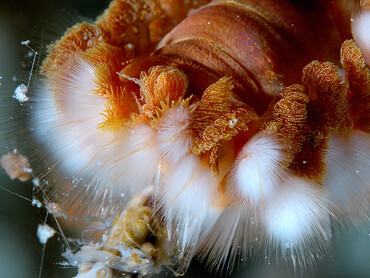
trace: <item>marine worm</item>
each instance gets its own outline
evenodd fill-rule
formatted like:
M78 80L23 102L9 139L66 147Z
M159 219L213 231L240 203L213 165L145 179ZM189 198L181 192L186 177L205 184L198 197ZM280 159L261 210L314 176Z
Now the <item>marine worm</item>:
M48 198L62 207L67 218L88 221L115 219L111 224L110 231L100 247L86 245L77 254L70 254L71 260L79 266L79 278L98 270L149 275L165 264L179 273L184 273L193 257L204 258L213 269L231 269L237 257L270 256L301 269L311 264L330 247L332 224L355 223L369 220L369 138L370 50L369 31L370 5L368 1L320 0L304 1L272 0L193 1L177 0L114 0L94 24L82 23L71 27L61 39L49 47L49 53L42 66L43 84L32 98L34 102L31 118L35 137L46 148L40 161L49 161L49 171L38 167L43 177Z

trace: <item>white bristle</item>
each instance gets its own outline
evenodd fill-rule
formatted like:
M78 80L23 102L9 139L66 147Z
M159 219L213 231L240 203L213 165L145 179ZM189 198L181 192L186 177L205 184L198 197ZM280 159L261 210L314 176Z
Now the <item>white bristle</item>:
M222 269L228 271L232 269L237 257L246 258L253 253L258 257L267 258L300 267L314 263L316 256L321 255L326 251L331 234L329 205L324 191L320 189L318 185L302 179L286 174L284 179L280 180L275 193L266 198L260 206L251 205L247 200L242 202L234 203L225 209L207 237L203 238L199 250L199 255L202 260L206 259L211 268L218 270Z
M176 107L168 110L164 116L161 120L158 126L157 139L161 155L168 163L177 163L181 159L188 153L192 143L192 137L187 130L189 118L189 111L187 107Z
M81 59L76 58L70 61L72 70L61 77L54 89L45 87L38 92L42 94L36 98L36 103L33 112L33 122L35 135L47 148L46 160L51 158L52 164L51 170L45 179L50 182L54 181L52 198L56 198L58 203L68 207L80 204L75 209L75 214L84 214L88 216L104 217L111 216L122 208L127 200L134 194L141 192L145 187L149 186L157 170L159 158L158 148L155 142L155 130L149 126L143 124L135 126L130 130L124 129L109 131L98 129L99 124L104 120L102 114L105 109L106 98L100 96L96 93L95 76L93 67Z
M259 134L251 139L243 148L236 160L236 162L231 173L230 184L229 188L236 191L234 195L242 196L257 204L275 193L276 190L281 178L284 173L282 163L284 159L283 148L275 139L267 135Z
M330 230L330 217L328 209L328 202L323 191L319 189L319 186L303 179L297 178L288 178L281 186L278 193L266 202L266 206L262 211L262 216L265 223L267 236L269 237L271 242L275 242L278 246L282 244L290 247L299 246L304 246L315 240L327 240L331 237Z
M353 18L352 25L352 30L353 36L357 44L360 48L363 55L365 59L367 64L370 65L370 8L368 8L360 11L360 13Z
M105 108L106 99L98 95L94 91L96 88L94 80L94 69L87 63L82 60L76 60L71 62L74 74L69 73L64 76L64 80L58 88L52 88L45 87L39 92L40 94L36 101L34 112L34 125L37 129L35 134L41 142L43 142L52 148L53 153L60 161L60 167L67 172L71 171L75 172L79 172L89 165L96 155L96 151L100 149L114 138L108 133L103 133L96 128L102 122L103 118L101 114ZM54 89L59 89L55 93Z
M329 142L329 146L325 160L327 167L327 175L324 181L324 185L328 192L328 196L334 206L333 211L338 218L347 222L368 219L369 215L370 178L370 173L369 169L370 161L370 135L364 132L355 130L347 136L332 135Z
M133 193L141 192L144 188L149 186L156 173L159 160L159 154L155 140L155 130L149 126L144 124L140 124L132 128L128 133L125 131L117 131L114 142L107 146L103 150L104 158L100 168L100 172L103 172L105 177L114 185L122 189L119 191L125 192L128 186Z
M233 266L236 261L237 256L246 256L250 250L250 239L255 237L261 233L261 229L258 228L255 212L245 203L241 203L237 204L234 204L224 209L210 233L203 237L199 247L198 254L201 260L206 260L209 267L217 271L224 270L228 272L232 270Z
M183 259L182 263L186 268L189 259L193 256L200 238L206 235L217 219L220 213L218 209L213 207L213 202L217 201L218 195L217 188L218 182L208 167L203 165L199 157L190 153L177 163L168 167L165 171L164 178L159 193L161 206L168 225L169 238L176 239L180 250L179 256Z

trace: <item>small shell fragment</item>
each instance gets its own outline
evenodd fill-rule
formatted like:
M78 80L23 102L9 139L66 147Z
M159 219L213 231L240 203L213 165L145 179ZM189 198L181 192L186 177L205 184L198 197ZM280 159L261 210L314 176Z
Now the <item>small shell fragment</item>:
M103 263L99 262L98 262L91 266L91 265L87 263L82 267L84 268L80 268L78 275L74 278L87 278L91 277L102 278L109 278L113 277L112 270L105 266L104 265Z

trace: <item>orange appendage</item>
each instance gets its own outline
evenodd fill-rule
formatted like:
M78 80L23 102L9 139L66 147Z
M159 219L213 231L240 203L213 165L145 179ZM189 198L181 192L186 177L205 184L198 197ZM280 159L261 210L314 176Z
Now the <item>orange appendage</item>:
M307 106L309 99L305 92L304 86L299 85L293 85L280 91L271 104L268 110L262 118L267 118L267 121L263 124L261 129L266 133L277 137L282 145L285 146L286 158L286 166L288 166L294 158L295 154L301 151L303 143L307 134Z
M188 86L187 77L182 71L174 67L162 66L156 66L150 68L148 72L142 72L140 75L140 90L141 98L140 102L144 103L141 108L143 113L149 117L153 117L156 113L156 109L160 108L164 105L169 105L173 101L184 98Z
M366 65L360 50L353 40L348 40L343 43L341 50L341 63L342 63L346 78L345 83L350 87L348 91L351 115L356 128L358 128L366 132L370 132L370 69Z
M323 182L326 167L324 161L329 139L331 134L341 132L345 133L351 129L353 125L353 117L350 111L350 104L348 100L349 92L347 83L343 83L342 77L340 75L337 67L328 62L321 63L317 61L313 61L303 69L303 82L308 88L310 100L308 104L308 124L307 135L304 142L302 151L297 154L290 168L299 176L308 178L319 183ZM345 72L347 72L345 64Z
M347 88L342 79L336 66L328 62L321 63L317 61L313 61L304 68L302 82L308 87L309 91L310 103L309 107L310 113L310 125L319 132L326 134L331 131L343 127L351 126L349 111L349 105L347 99Z
M120 80L118 73L126 64L131 58L132 53L128 50L115 46L110 45L106 43L101 43L95 47L91 48L84 53L84 55L94 66L94 72L96 77L95 81L96 85L96 93L101 95L107 97L106 109L103 113L105 120L101 123L100 127L104 129L116 129L123 126L126 119L130 118L132 113L137 113L138 111L133 92L135 88L130 84L126 84Z
M109 31L115 44L120 45L131 43L135 46L135 51L141 53L146 51L146 48L154 43L150 41L150 35L148 26L153 19L159 18L162 13L158 1L124 1L113 1L103 15L97 19L97 24L102 26L104 29Z
M141 0L137 1L129 0L114 0L110 5L108 9L97 20L97 24L102 26L104 29L109 31L115 44L122 45L129 43L135 45L135 50L138 55L147 54L154 48L156 43L188 14L191 9L197 8L210 2L209 0L194 1L174 0Z
M361 6L364 7L370 7L370 0L361 0L360 3Z
M45 59L41 69L42 73L46 74L49 78L54 75L58 76L58 72L64 69L66 65L66 60L68 61L70 57L82 52L103 42L110 42L110 34L102 29L101 27L86 23L81 23L70 28L61 39L57 41L48 48L49 56Z
M207 126L211 125L215 120L236 108L238 104L240 105L237 100L233 92L234 86L231 78L224 77L219 80L215 83L211 85L203 92L202 97L196 108L192 113L192 117L190 127L195 134L201 134Z
M231 78L224 77L215 83L209 86L204 92L201 99L197 104L195 108L190 115L190 121L189 128L194 135L192 148L192 152L197 155L202 155L203 160L207 161L210 166L212 171L216 174L218 170L219 151L222 143L230 140L237 135L239 131L248 131L248 123L254 120L258 117L254 110L238 101L233 92L234 85Z
M120 79L117 73L129 62L133 54L129 49L116 46L110 44L110 35L101 28L90 24L82 23L69 29L61 40L52 45L49 49L50 53L43 65L42 71L48 78L47 82L51 86L51 90L55 92L57 97L63 95L68 88L66 84L74 79L74 75L78 74L76 71L80 70L80 65L82 61L92 67L94 77L95 89L92 93L96 93L107 98L106 109L102 111L105 118L99 126L108 129L115 129L124 125L124 119L130 118L131 114L138 111L130 84L124 84ZM60 106L60 100L56 103Z

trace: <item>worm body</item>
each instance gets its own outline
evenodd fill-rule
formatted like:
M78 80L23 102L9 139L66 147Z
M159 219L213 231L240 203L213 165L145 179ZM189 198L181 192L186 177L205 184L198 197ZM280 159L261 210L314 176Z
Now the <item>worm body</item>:
M342 1L293 1L279 0L189 1L153 0L143 1L115 0L95 24L82 23L69 29L62 39L51 46L42 69L46 83L38 93L32 119L38 140L47 146L46 151L53 166L45 175L50 198L63 206L68 217L89 220L116 217L135 194L140 194L115 221L105 250L117 250L121 255L111 267L122 272L130 272L119 245L140 250L138 257L150 259L153 264L175 264L179 271L185 271L194 255L204 259L217 269L234 261L237 256L247 257L251 251L259 250L263 257L275 254L302 268L312 260L326 251L331 238L331 221L350 222L368 220L369 172L369 106L370 78L365 37L359 30L360 49L351 38L350 9L357 4L344 5ZM358 18L362 25L369 8L367 1L362 1ZM344 78L339 74L338 65L343 66ZM158 240L150 241L150 234Z
M236 92L246 102L251 104L258 111L264 111L271 100L270 96L274 96L287 85L300 82L301 76L295 73L314 59L334 61L338 58L331 54L339 49L341 42L339 31L323 6L314 1L307 1L291 3L287 1L280 1L277 5L276 1L215 1L193 13L171 31L158 45L153 57L168 59L170 63L183 68L186 73L195 71L194 75L200 75L199 69L192 69L191 65L203 67L208 75L193 81L189 78L190 84L202 91L223 76L232 76Z

